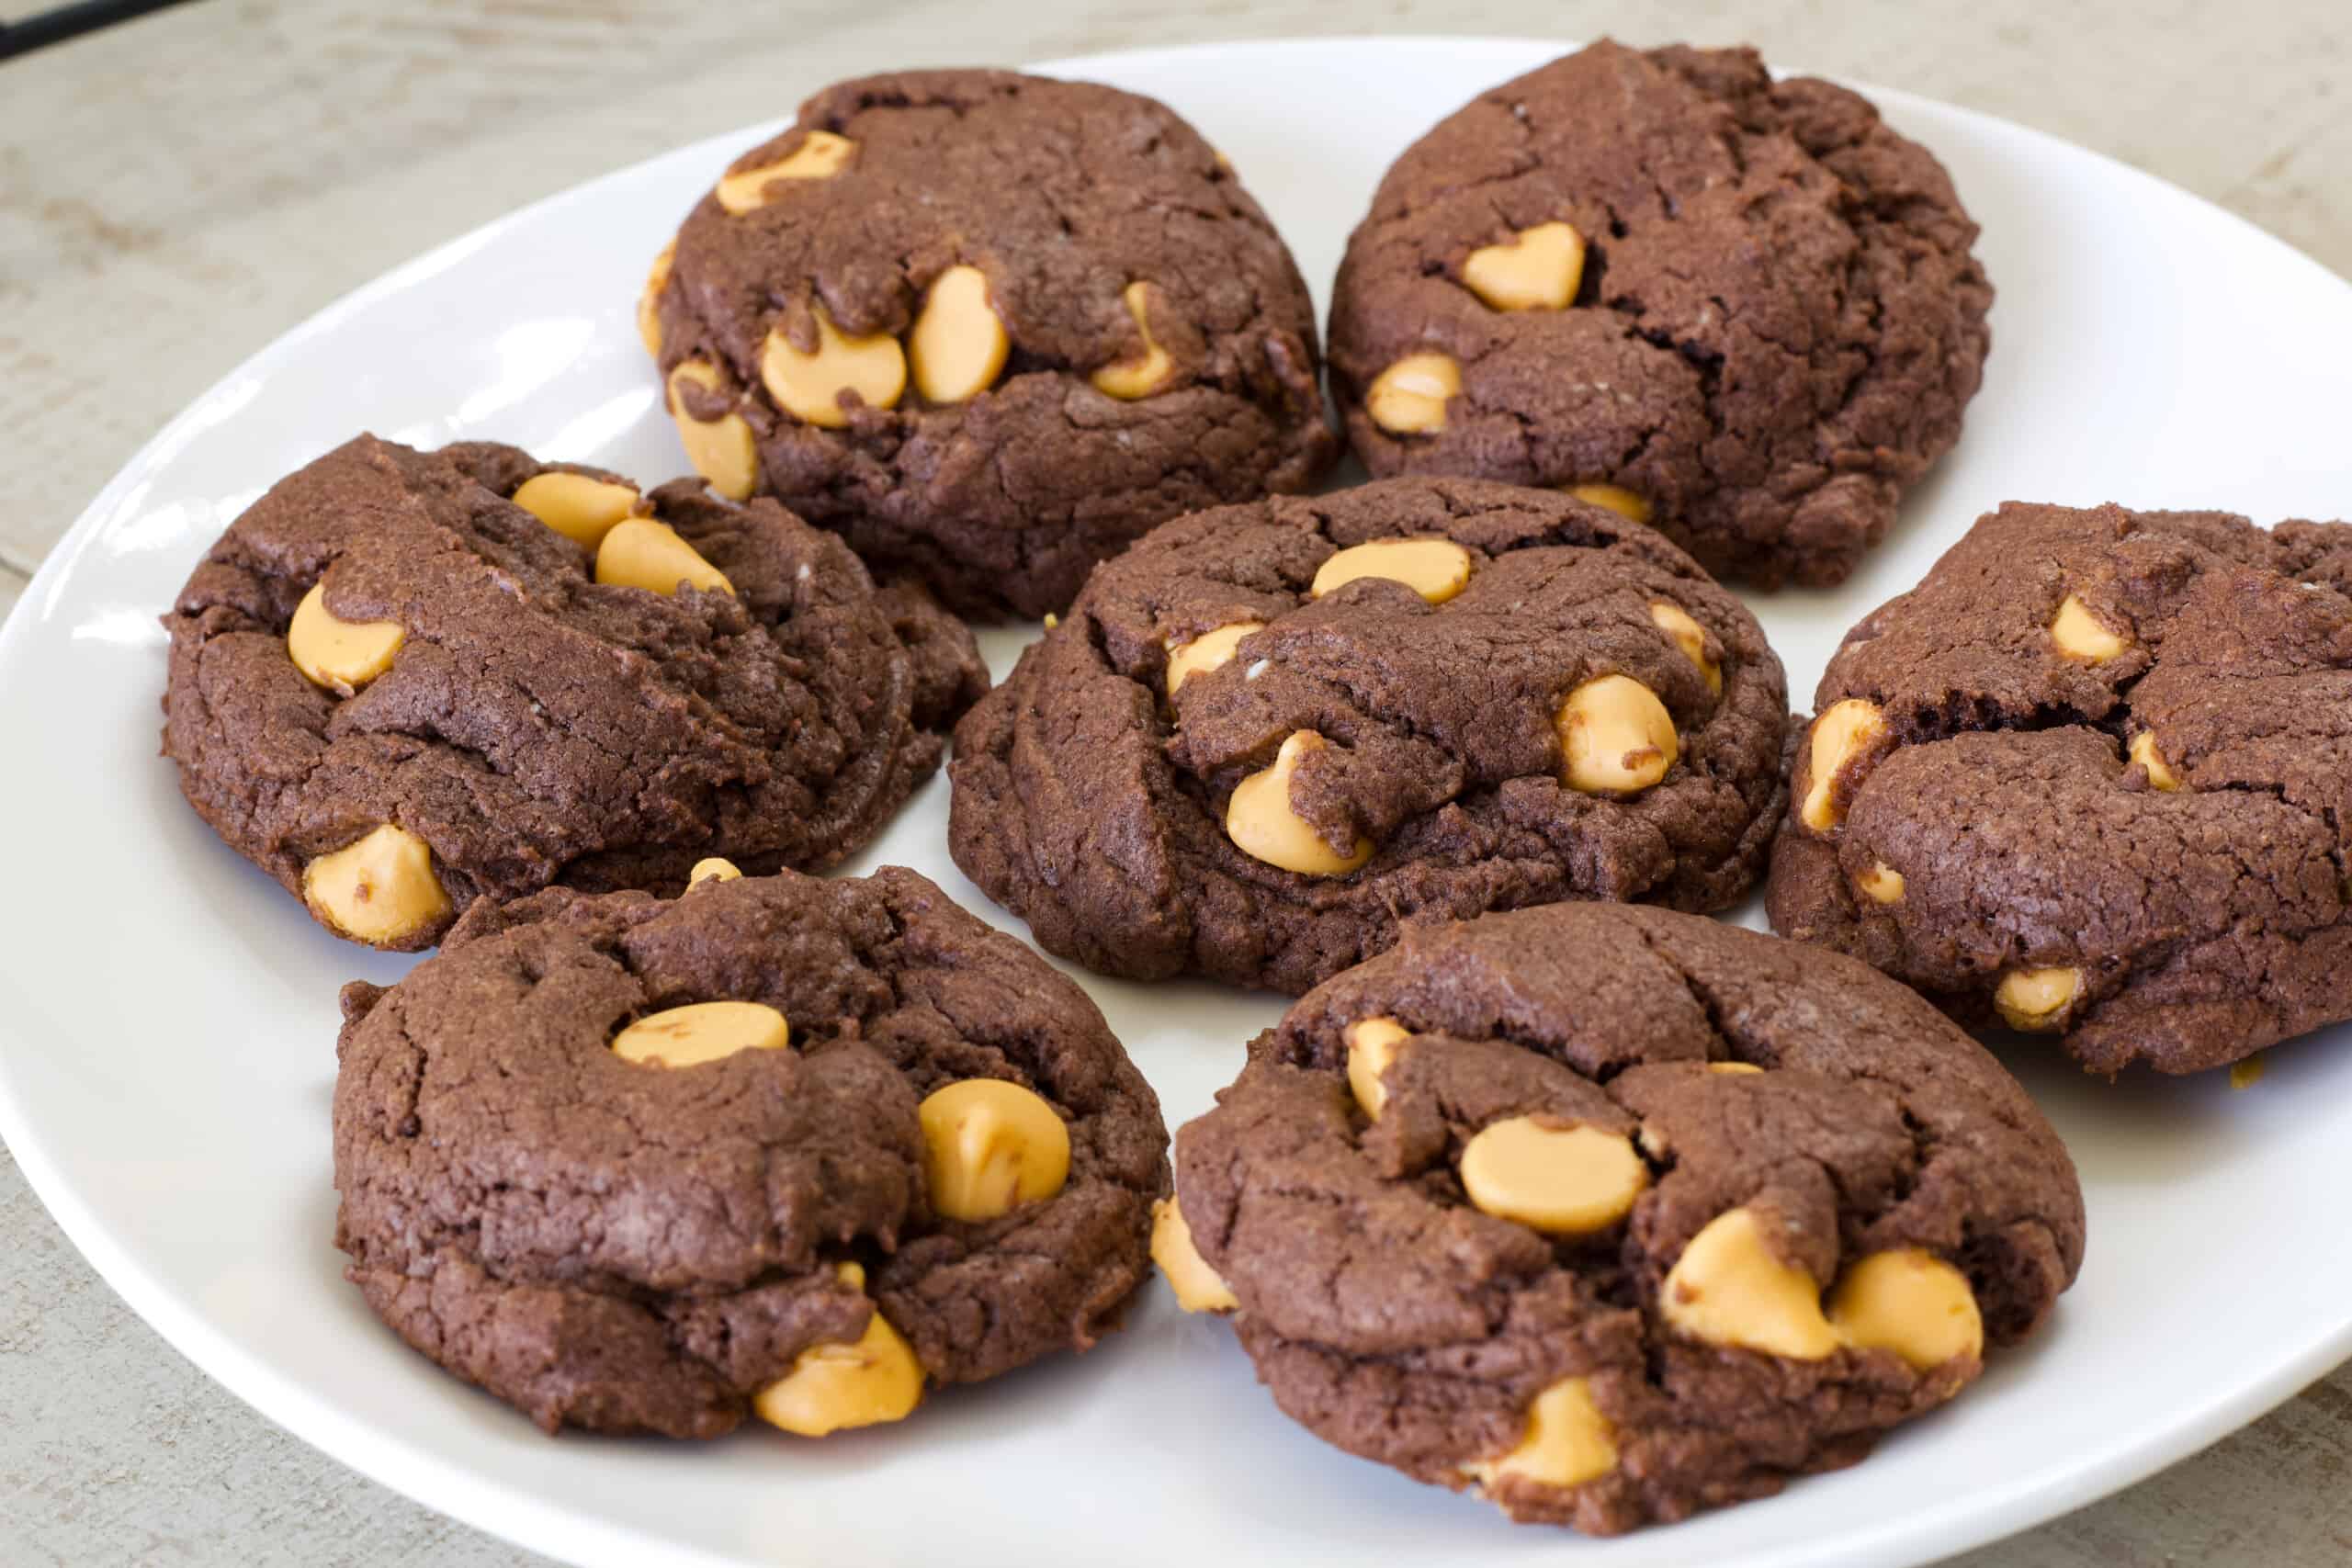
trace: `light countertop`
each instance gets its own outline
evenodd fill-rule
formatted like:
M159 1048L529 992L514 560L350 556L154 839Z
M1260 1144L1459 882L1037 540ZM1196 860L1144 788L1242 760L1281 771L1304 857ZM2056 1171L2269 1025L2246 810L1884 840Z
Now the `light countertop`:
M1166 0L707 5L695 0L492 0L480 4L209 0L0 66L0 444L10 458L0 519L0 615L105 480L180 407L268 340L382 270L531 199L687 141L788 111L810 90L838 76L904 65L1023 62L1113 49L1238 38L1370 31L1527 34L1758 44L1775 63L1910 90L2024 122L2123 159L2245 216L2342 273L2352 274L2352 18L2342 0L1690 0L1679 5L1409 0ZM475 1568L538 1561L404 1500L288 1438L213 1384L146 1328L87 1268L0 1155L0 1558L14 1562L320 1565L402 1561ZM1962 1560L1973 1568L2128 1568L2181 1562L2295 1567L2352 1559L2352 1370L2340 1370L2256 1425L2114 1498ZM21 17L48 0L0 0L0 16Z

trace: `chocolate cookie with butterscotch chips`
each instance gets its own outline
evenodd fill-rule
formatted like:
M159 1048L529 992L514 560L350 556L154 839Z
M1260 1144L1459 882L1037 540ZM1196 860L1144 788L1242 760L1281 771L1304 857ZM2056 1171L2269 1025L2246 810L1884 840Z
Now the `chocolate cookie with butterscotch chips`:
M699 858L725 853L755 871L829 866L866 843L942 760L945 728L987 683L970 632L911 583L879 588L842 542L767 501L733 504L684 479L645 493L621 477L480 443L424 452L364 435L286 477L235 521L194 571L172 611L164 745L188 801L233 849L273 875L336 933L387 949L428 948L476 898L507 899L550 886L677 890Z
M1604 41L1483 93L1412 145L1389 170L1349 245L1335 288L1330 325L1332 381L1355 449L1374 474L1452 473L1578 490L1655 525L1713 571L1765 586L1838 582L1888 528L1903 494L1956 439L1987 352L1991 288L1971 249L1978 233L1933 154L1888 129L1865 98L1816 78L1772 79L1752 50L1634 50Z
M1754 618L1666 539L1603 507L1562 494L1477 481L1409 479L1199 513L1166 525L1097 572L1071 612L957 728L950 851L975 883L1026 919L1040 945L1103 973L1146 979L1188 973L1295 993L1391 945L1406 925L1567 898L1645 900L1703 912L1736 902L1758 877L1781 806L1785 677Z
M708 1438L752 1416L806 1437L906 1417L931 1387L981 1382L1056 1352L1090 1348L1147 1277L1150 1203L1168 1190L1167 1139L1155 1096L1083 991L1016 941L979 922L915 873L892 866L864 880L746 876L714 860L679 898L554 888L511 903L473 905L439 953L394 987L347 986L333 1118L338 1243L370 1308L418 1351L543 1426Z
M1883 1433L1953 1398L1980 1374L1985 1353L2032 1335L2080 1268L2086 1212L2072 1161L2030 1099L1991 1056L1922 998L1850 959L1699 918L1632 907L1578 903L1410 931L1397 949L1313 990L1250 1046L1248 1065L1214 1110L1177 1132L1175 1198L1157 1210L1153 1250L1186 1309L1225 1313L1280 1408L1327 1441L1424 1482L1481 1495L1514 1518L1610 1534L1774 1493L1791 1477L1861 1461Z
M1226 161L1165 105L1109 87L978 69L897 73L837 84L807 101L791 128L737 158L657 259L639 316L688 456L718 490L739 498L764 489L814 522L838 529L876 568L914 570L961 613L1035 616L1065 607L1093 564L1180 512L1307 489L1337 451L1322 402L1313 305L1288 251Z
M1777 931L1867 959L1968 1021L2047 1034L2090 1070L2110 1075L2137 1061L2173 1074L2222 1066L2278 1041L2352 1016L2352 524L2289 522L2268 532L2232 513L2009 504L1981 519L1915 589L1873 612L1847 635L1815 694L1817 715L1796 751L1788 822L1775 850L1768 899Z

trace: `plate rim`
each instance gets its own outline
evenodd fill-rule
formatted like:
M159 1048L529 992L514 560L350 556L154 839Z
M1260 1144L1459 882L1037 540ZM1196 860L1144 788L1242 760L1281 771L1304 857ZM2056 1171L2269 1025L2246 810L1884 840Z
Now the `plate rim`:
M624 1524L582 1518L533 1494L482 1481L440 1451L377 1433L336 1406L329 1392L300 1383L172 1298L172 1292L101 1224L53 1163L12 1086L11 1056L32 1048L17 1020L0 1013L0 1135L37 1198L79 1253L142 1322L228 1394L340 1465L510 1545L578 1562L634 1562L731 1568L741 1560ZM2352 1309L2332 1328L2273 1358L2261 1373L2140 1432L2113 1451L2059 1476L2028 1475L1988 1499L1984 1490L1849 1533L1826 1552L1787 1551L1755 1560L1763 1568L1877 1562L1964 1551L2043 1524L2144 1480L2255 1421L2352 1357ZM7 669L40 615L33 607L58 592L100 531L153 468L237 409L244 385L366 309L454 265L547 210L582 199L657 163L700 148L720 152L788 118L780 115L659 150L515 207L387 269L334 299L238 362L136 448L49 550L0 628L0 671ZM2244 216L2107 152L1984 110L1895 88L1826 75L1880 104L1955 116L1977 133L2091 161L2103 176L2200 209L2280 261L2308 268L2317 286L2352 293L2352 280ZM1581 41L1529 35L1403 32L1210 39L1092 52L1011 67L1065 78L1099 71L1137 71L1177 56L1418 47L1567 54ZM1812 74L1796 66L1770 65L1776 77ZM1565 1532L1554 1545L1571 1546L1587 1539Z

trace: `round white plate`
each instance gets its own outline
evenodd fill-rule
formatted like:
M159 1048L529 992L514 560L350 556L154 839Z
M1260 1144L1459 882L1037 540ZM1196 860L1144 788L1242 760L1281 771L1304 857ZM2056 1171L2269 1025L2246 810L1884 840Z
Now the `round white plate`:
M157 753L163 611L208 543L275 478L363 428L418 446L487 436L658 479L684 468L631 324L647 258L732 153L771 133L764 126L666 155L519 212L362 288L263 352L177 418L108 486L47 563L0 637L0 815L11 840L0 919L0 1131L40 1194L110 1283L177 1347L263 1412L362 1472L476 1525L558 1556L595 1563L1253 1563L1566 1560L1600 1564L1845 1564L1922 1561L2020 1529L2134 1480L2252 1418L2352 1351L2352 1269L2337 1196L2352 1180L2352 1029L2281 1048L2257 1088L2233 1095L2224 1076L2105 1086L2033 1055L2017 1064L2074 1150L2090 1198L2090 1260L2046 1333L1857 1469L1794 1483L1781 1497L1607 1543L1507 1525L1487 1506L1418 1485L1321 1445L1276 1413L1220 1322L1183 1318L1157 1283L1129 1327L1097 1352L936 1399L907 1425L812 1444L756 1428L713 1445L548 1438L403 1348L339 1278L327 1127L339 983L407 967L334 940L200 826ZM1882 92L1889 119L1940 153L1985 231L1981 252L2000 290L1991 369L1961 447L1912 500L1894 536L1843 591L1758 601L1802 705L1842 628L1917 578L1978 513L2005 498L2233 507L2266 520L2352 509L2351 357L2352 287L2237 220L2129 169L2008 124ZM1377 176L1408 141L1475 92L1561 51L1559 43L1425 39L1220 45L1049 65L1163 97L1231 156L1321 293ZM1178 1122L1200 1111L1281 1002L1190 984L1147 987L1086 979ZM1007 924L948 862L941 777L852 871L899 861ZM987 637L1000 674L1030 631Z

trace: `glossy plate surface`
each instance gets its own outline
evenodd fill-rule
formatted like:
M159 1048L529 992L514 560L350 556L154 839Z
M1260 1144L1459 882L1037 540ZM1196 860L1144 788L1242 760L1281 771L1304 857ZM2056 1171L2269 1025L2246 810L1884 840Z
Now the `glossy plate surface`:
M2352 1352L2352 1264L2338 1195L2352 1185L2352 1029L2278 1049L2259 1086L2233 1094L2224 1076L2105 1086L2030 1055L2016 1064L2069 1141L2090 1194L2090 1260L2047 1333L1856 1470L1799 1482L1778 1498L1608 1543L1505 1525L1495 1512L1332 1451L1278 1416L1222 1324L1184 1319L1157 1283L1128 1329L1098 1351L934 1401L905 1426L812 1444L756 1428L715 1445L554 1439L406 1351L341 1280L329 1177L329 1110L339 983L396 978L406 964L338 943L201 828L157 754L163 610L207 544L275 478L363 428L418 446L488 437L659 480L684 468L631 321L648 258L728 159L774 129L757 126L623 171L515 214L387 276L287 335L197 401L112 481L47 564L0 637L0 815L11 841L0 909L0 1132L50 1208L112 1284L177 1347L263 1412L369 1475L475 1524L557 1556L594 1563L1334 1563L1855 1564L1924 1561L2034 1523L2153 1472L2251 1418ZM1981 252L2000 291L1989 374L1960 449L1913 498L1894 535L1844 590L1757 603L1803 705L1843 627L1916 579L1978 513L2006 498L2232 508L2263 518L2352 513L2352 287L2237 220L2130 169L2014 126L1884 92L1888 118L1939 152L1985 232ZM1391 157L1467 96L1560 51L1557 43L1426 39L1210 46L1055 64L1168 100L1233 159L1323 298L1346 236ZM1178 1122L1201 1111L1281 1003L1188 984L1152 988L1087 980ZM1005 924L946 859L943 776L854 869L907 863ZM987 638L999 674L1033 629Z

